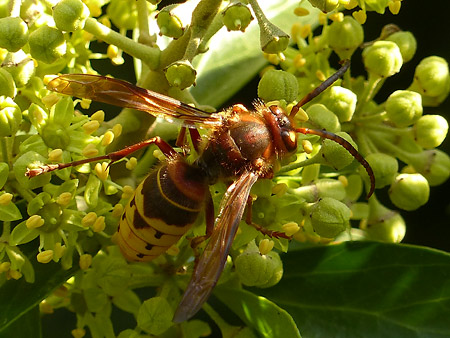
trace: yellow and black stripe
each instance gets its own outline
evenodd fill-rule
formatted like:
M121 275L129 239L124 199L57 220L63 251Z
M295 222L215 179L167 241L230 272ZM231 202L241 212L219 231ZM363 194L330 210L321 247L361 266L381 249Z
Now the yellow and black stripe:
M133 197L125 208L119 224L117 240L119 246L126 259L134 261L149 261L159 256L175 243L187 232L198 217L199 212L203 210L204 202L208 187L203 172L199 169L184 162L183 158L177 158L163 163L160 167L152 171L138 186Z

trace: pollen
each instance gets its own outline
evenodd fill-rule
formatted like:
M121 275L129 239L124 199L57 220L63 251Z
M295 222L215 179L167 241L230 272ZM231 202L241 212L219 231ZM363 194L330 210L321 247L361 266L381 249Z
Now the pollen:
M90 105L92 101L92 100L84 98L83 98L80 103L80 106L84 109L89 109Z
M21 278L22 277L22 273L20 271L16 270L14 270L10 269L9 271L8 269L7 275L7 279L11 279L11 278L15 280L17 280Z
M336 12L338 13L334 13L330 15L330 19L334 22L342 22L344 18L344 16L342 12Z
M135 190L130 186L129 185L125 185L123 188L123 192L121 198L126 200L130 199L133 195Z
M112 130L116 138L120 136L122 132L122 126L121 124L117 124L113 126Z
M300 35L302 38L306 38L311 34L312 30L311 29L311 25L309 24L305 24L307 25L303 25L300 30Z
M318 21L320 25L325 25L327 23L328 17L326 13L320 12L318 15Z
M98 150L97 150L95 145L91 143L89 143L82 151L82 155L89 158L89 157L93 157L97 155L98 155Z
M272 190L272 194L277 195L275 196L280 197L282 196L287 192L288 186L284 183L280 183L273 186Z
M39 215L32 215L25 223L28 229L35 229L40 227L44 225L45 222L43 218Z
M6 206L10 204L12 200L13 196L11 193L5 193L0 196L0 205L2 206Z
M90 212L84 216L81 222L84 227L89 227L93 225L97 218L97 214L94 212Z
M349 0L347 4L344 1L344 0L339 1L342 3L347 10L350 10L354 8L358 5L358 0Z
M127 161L126 166L126 168L129 170L133 170L136 166L137 165L137 161L136 157L132 157Z
M392 0L394 1L390 1L388 5L389 9L392 14L397 15L399 12L401 8L401 1L399 0Z
M344 187L347 187L348 185L348 180L346 176L340 175L338 178L338 180L342 183Z
M259 242L259 251L261 255L265 255L269 253L273 248L274 247L274 243L272 240L266 239L264 239Z
M56 202L58 204L62 206L62 207L66 207L71 202L72 198L72 194L69 192L63 192L57 197Z
M365 23L367 19L367 15L365 11L364 10L360 10L352 13L352 15L357 22L361 24L363 24Z
M87 122L83 125L83 129L86 134L89 135L96 131L100 126L100 125L99 121L95 120L92 120Z
M55 259L59 259L63 256L66 251L67 247L66 246L61 244L62 243L56 243L53 250L54 250L54 255Z
M105 115L105 114L103 110L99 110L97 111L92 115L90 119L91 119L91 121L95 120L101 123L102 122L104 121Z
M48 155L48 160L51 162L61 162L62 160L63 150L58 148L50 151Z
M2 262L0 265L0 273L8 271L10 269L11 263L9 262Z
M37 258L36 256L38 262L41 263L45 264L50 262L53 258L54 257L54 253L53 250L46 250L37 254Z
M291 222L284 224L282 227L283 230L287 236L292 236L300 230L300 228L296 222Z
M315 74L317 78L321 81L325 81L326 80L326 76L325 75L321 70L317 70Z
M294 14L297 16L306 16L310 14L310 12L306 9L302 7L296 7L294 10Z
M302 140L302 147L305 153L310 154L312 153L313 149L312 143L308 140Z
M59 94L54 93L50 93L50 94L45 96L42 98L42 102L44 103L47 108L50 108L60 100L60 96L57 95Z
M124 206L122 204L118 203L115 205L114 206L112 212L112 216L116 218L118 218L122 215L124 210Z
M104 135L101 143L103 146L107 146L109 145L113 142L115 135L114 137L114 132L110 130L107 130Z
M93 231L97 233L100 232L102 232L105 228L106 226L105 221L105 217L103 216L99 216L95 221L93 225L92 226Z
M83 328L79 328L72 330L71 333L74 338L83 338L85 336L86 332Z
M89 254L83 254L82 256L81 254L79 261L79 265L82 270L86 270L91 266L92 262L92 256Z
M306 60L303 56L303 55L299 53L299 54L296 55L293 60L293 63L296 68L300 68L304 66L306 64Z

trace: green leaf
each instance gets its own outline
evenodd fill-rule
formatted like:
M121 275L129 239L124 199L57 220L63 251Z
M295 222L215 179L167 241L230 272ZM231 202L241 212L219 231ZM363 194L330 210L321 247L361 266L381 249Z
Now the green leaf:
M288 312L281 308L271 301L248 291L241 289L232 288L224 286L218 286L215 290L214 294L245 322L248 326L252 327L264 337L301 337L296 324Z
M0 338L14 337L42 338L41 329L41 324L39 306L35 306L21 316L18 321L15 322L4 330L0 331Z
M11 236L9 242L10 245L14 246L27 243L33 240L37 237L39 236L40 232L36 229L29 229L26 225L26 221L23 221L14 228L11 234Z
M267 62L262 53L260 43L259 28L255 18L245 32L227 32L225 28L216 33L208 45L209 51L194 58L194 66L197 71L196 86L191 88L192 94L200 104L210 105L218 108L257 74ZM262 9L269 20L289 34L293 22L301 22L307 24L317 25L318 10L311 7L308 2L304 2L304 6L312 13L308 16L300 19L293 14L294 7L298 7L298 0L273 0L260 2Z
M14 203L13 204L12 202L7 205L0 205L0 221L12 221L17 220L22 218L22 216L19 210Z
M307 337L446 337L450 337L450 254L423 247L367 242L347 242L343 244L310 248L282 255L284 266L284 277L275 287L256 291L286 309L291 314L303 335Z
M77 267L64 271L58 263L51 262L47 264L38 264L35 258L35 253L33 253L32 264L36 273L35 278L35 283L27 283L23 278L18 280L7 280L0 288L0 336L3 336L7 327L20 318L29 311L34 308L46 297L69 278L79 268ZM19 324L24 325L20 322L16 322ZM16 338L20 335L14 335ZM32 337L26 335L23 337Z

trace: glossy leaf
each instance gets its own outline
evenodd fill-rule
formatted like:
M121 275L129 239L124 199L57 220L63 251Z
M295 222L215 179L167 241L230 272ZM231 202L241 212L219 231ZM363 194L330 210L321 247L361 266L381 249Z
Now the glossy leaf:
M35 283L27 283L23 278L18 280L7 280L0 288L0 336L3 335L4 330L16 320L20 319L26 313L37 306L40 302L43 299L64 282L79 268L77 267L67 270L62 270L60 264L51 262L52 263L44 264L37 263L34 256L30 259L33 263L35 272Z
M310 248L282 255L284 266L284 276L280 283L271 288L255 290L285 309L291 314L303 335L309 337L450 337L450 254L423 247L366 242L347 242L343 244Z
M232 288L224 286L218 286L215 290L214 294L235 313L249 326L260 333L261 337L300 337L300 334L293 319L290 314L271 301L258 295L242 289Z

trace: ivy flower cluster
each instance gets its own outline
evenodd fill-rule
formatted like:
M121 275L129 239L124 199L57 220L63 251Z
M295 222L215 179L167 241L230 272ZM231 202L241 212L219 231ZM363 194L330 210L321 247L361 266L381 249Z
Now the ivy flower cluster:
M412 59L416 50L415 36L394 26L385 27L376 41L365 42L363 26L369 11L399 13L401 0L348 0L302 1L291 15L315 17L322 30L316 35L311 26L296 22L289 35L269 21L256 0L241 1L195 0L160 8L158 0L86 0L36 1L26 0L9 7L0 4L0 143L2 151L0 166L0 220L3 224L0 240L0 286L22 278L32 284L41 264L59 264L61 269L78 271L39 303L41 312L48 313L65 306L75 312L78 321L72 332L73 337L83 337L88 329L93 337L110 337L116 334L110 317L113 307L133 315L138 326L120 332L120 338L153 335L177 336L180 329L185 336L203 336L212 332L207 323L195 320L176 326L171 319L187 280L184 270L192 270L194 253L185 238L151 263L128 263L113 242L119 220L137 185L150 167L164 156L152 149L138 159L133 157L111 166L106 162L67 168L29 178L24 175L29 170L38 170L47 164L64 163L107 154L111 147L118 148L143 139L150 129L166 140L174 140L178 132L176 124L160 123L147 114L126 109L115 118L105 121L105 112L97 111L89 116L79 111L89 109L90 101L60 96L46 89L45 82L57 73L95 73L90 60L109 59L115 66L124 63L123 52L136 59L140 86L198 105L188 90L199 76L192 62L197 55L208 52L208 43L219 30L245 32L254 21L259 27L261 51L271 64L263 70L257 94L265 103L276 102L288 112L300 100L336 71L330 62L331 56L364 64L367 74L354 78L350 70L329 89L307 104L295 117L295 124L314 129L325 129L349 141L367 160L374 172L377 189L387 189L392 203L400 210L414 210L427 203L431 187L444 183L450 175L450 157L437 148L447 136L448 123L442 116L426 114L426 107L438 106L450 93L450 76L447 62L436 55L421 60L409 88L393 91L384 103L373 100L387 79L401 71L402 65ZM399 211L386 208L377 198L377 193L365 201L370 183L364 168L339 144L313 135L299 135L299 152L282 164L273 180L261 179L252 188L254 222L262 227L286 234L302 245L321 244L339 240L366 239L397 243L404 238L406 225ZM279 282L284 274L279 252L288 252L289 240L269 239L242 220L219 284L231 281L248 286L267 288ZM204 309L223 332L244 332L252 337L251 329L231 327L206 303ZM210 187L216 211L227 188L224 181ZM186 238L205 235L204 220L201 216ZM136 290L145 287L156 288L156 295L146 300L141 299ZM105 54L90 51L93 41L102 41L108 45ZM185 152L188 161L196 159L196 151L178 149ZM351 57L362 46L362 61ZM137 34L134 39L127 38L125 33L132 30ZM344 15L341 9L353 10L352 15Z

